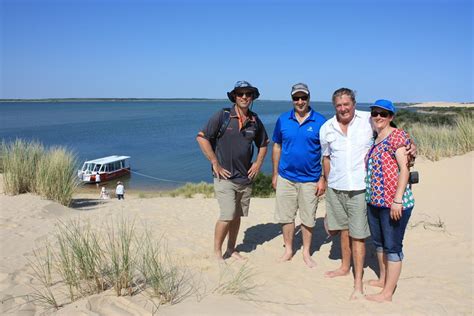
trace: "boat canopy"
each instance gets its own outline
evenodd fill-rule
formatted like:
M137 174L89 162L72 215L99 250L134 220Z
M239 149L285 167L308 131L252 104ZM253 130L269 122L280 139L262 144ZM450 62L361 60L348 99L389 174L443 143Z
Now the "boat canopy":
M92 160L86 161L85 160L85 164L105 164L128 159L131 157L129 156L122 156L112 155L114 156L110 156Z

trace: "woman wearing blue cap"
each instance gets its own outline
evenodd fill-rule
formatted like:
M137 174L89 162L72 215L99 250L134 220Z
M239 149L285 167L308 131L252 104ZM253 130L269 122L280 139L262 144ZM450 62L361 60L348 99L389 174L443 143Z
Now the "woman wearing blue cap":
M405 146L410 142L409 136L405 131L395 128L391 123L394 117L396 110L391 101L382 99L375 102L371 107L371 119L376 135L374 143L366 157L367 173L367 188L366 195L368 206L368 219L371 235L377 251L377 256L380 269L380 275L378 280L372 280L367 284L383 288L380 293L366 296L368 300L382 302L391 300L401 272L403 256L403 239L406 227L414 205L413 195L408 185L409 169Z

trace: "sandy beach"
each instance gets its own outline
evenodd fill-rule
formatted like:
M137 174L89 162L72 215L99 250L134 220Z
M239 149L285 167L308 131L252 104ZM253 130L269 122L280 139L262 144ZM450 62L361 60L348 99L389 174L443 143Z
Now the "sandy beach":
M167 315L350 315L379 314L402 315L473 315L473 293L473 171L474 151L464 155L433 162L418 159L415 170L420 171L420 183L414 186L416 204L404 242L405 259L401 277L393 302L380 304L363 300L348 301L352 288L352 275L328 280L323 272L339 267L340 258L338 237L328 238L324 232L323 221L326 210L324 200L319 203L311 255L318 264L314 269L307 268L303 262L301 252L301 234L296 235L297 251L292 261L278 264L275 260L284 252L280 227L273 222L274 199L253 198L251 202L249 218L243 218L238 244L242 254L248 258L246 265L254 274L252 281L257 286L253 294L247 298L214 293L222 269L238 270L243 263L229 258L225 266L218 264L211 255L214 226L218 210L217 201L211 198L197 197L188 199L163 197L141 198L133 194L126 194L126 201L97 200L99 194L83 193L76 195L73 206L69 208L31 194L11 196L0 194L1 255L0 266L1 315L34 315L54 313L60 315L151 315L156 309L145 294L117 297L112 290L80 299L55 311L30 303L27 296L35 285L27 259L34 249L55 233L58 220L80 219L99 226L118 215L135 219L137 232L146 225L158 237L164 237L174 258L189 268L199 290L178 304L160 306L156 314ZM376 257L369 238L364 280L376 277ZM377 288L365 287L366 293L375 293Z

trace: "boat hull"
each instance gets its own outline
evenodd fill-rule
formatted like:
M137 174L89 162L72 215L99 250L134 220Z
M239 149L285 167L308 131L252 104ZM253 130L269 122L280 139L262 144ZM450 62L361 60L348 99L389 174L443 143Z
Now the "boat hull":
M98 178L96 174L84 174L80 176L80 180L84 183L101 183L105 182L121 177L125 176L130 174L130 168L125 168L111 172L108 172L100 173Z

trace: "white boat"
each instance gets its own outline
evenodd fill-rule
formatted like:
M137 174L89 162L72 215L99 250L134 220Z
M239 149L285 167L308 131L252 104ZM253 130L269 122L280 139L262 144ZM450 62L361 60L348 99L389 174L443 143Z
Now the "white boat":
M111 156L85 161L82 167L78 172L78 176L81 181L85 183L98 183L108 181L115 178L130 174L130 164L129 162L130 156L120 156L114 155Z

